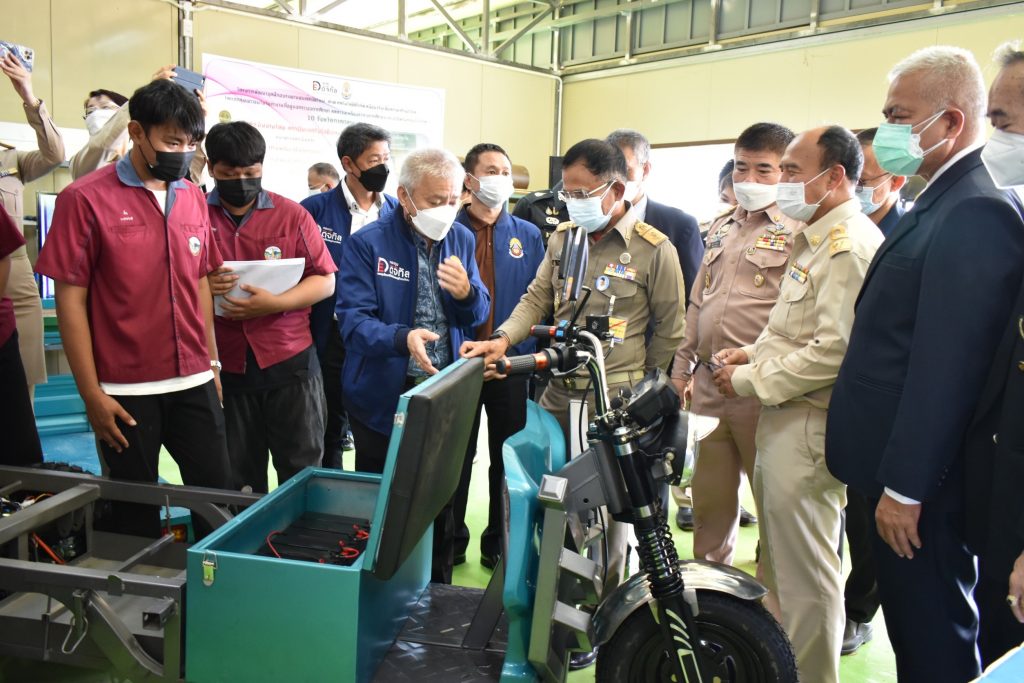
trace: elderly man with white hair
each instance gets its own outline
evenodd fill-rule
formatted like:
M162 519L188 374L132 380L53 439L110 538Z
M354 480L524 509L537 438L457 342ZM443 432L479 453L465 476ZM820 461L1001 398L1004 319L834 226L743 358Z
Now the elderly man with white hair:
M455 222L465 171L455 156L441 149L422 149L409 154L402 167L397 194L401 209L362 228L343 244L336 314L347 353L342 374L343 393L355 442L357 471L383 472L395 410L401 394L453 362L464 339L472 338L473 329L488 320L491 297L479 276L475 258L475 239L469 228ZM453 553L450 507L435 524L433 581L450 582Z
M881 124L872 145L881 169L897 175L919 175L928 182L912 209L897 224L875 256L860 292L848 349L832 395L827 426L826 459L832 474L866 497L875 509L875 549L881 602L901 681L958 682L973 680L980 672L977 650L978 618L971 595L976 579L974 560L965 540L965 480L974 463L965 456L965 437L1024 271L1024 226L1016 199L996 187L983 165L980 147L986 96L981 72L972 54L959 48L939 46L922 49L899 63L892 71Z

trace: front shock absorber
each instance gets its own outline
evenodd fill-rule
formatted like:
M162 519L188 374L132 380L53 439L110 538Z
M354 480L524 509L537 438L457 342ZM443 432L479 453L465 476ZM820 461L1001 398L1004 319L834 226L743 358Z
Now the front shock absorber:
M682 595L684 587L678 567L679 557L669 526L662 512L660 498L654 501L655 515L645 518L636 518L634 526L638 541L638 553L641 571L648 573L652 596L657 599Z

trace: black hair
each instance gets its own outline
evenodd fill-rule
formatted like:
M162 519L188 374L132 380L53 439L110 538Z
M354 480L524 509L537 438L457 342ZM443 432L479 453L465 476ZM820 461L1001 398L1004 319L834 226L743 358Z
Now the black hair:
M720 190L725 187L732 186L733 184L732 175L735 165L734 159L729 159L722 168L719 173L719 186Z
M165 125L175 126L188 135L191 141L196 143L201 142L205 134L205 122L202 110L197 96L171 80L157 79L137 89L129 100L129 114L132 121L138 122L147 133L152 126Z
M591 173L606 182L613 181L625 182L628 175L628 170L625 158L619 147L605 140L590 138L574 144L565 154L562 161L562 169L567 168L579 162Z
M842 165L845 170L847 179L852 182L856 182L859 178L863 167L864 158L860 142L852 132L842 126L835 125L827 127L819 138L817 144L822 150L822 168L827 169L837 164Z
M207 136L205 145L207 158L212 166L222 163L230 167L245 167L263 162L266 151L266 143L260 132L252 125L244 121L236 121L225 123L219 123L212 127Z
M463 166L466 172L472 174L478 162L481 155L488 152L496 152L502 154L511 162L509 155L503 148L496 144L490 143L479 143L471 148L464 158Z
M339 160L346 156L354 161L374 142L384 141L391 145L391 135L387 130L375 125L364 123L355 123L346 127L339 136L337 144L337 151Z
M871 128L865 129L856 134L856 137L862 147L867 146L872 144L878 129L876 126Z
M310 171L324 177L330 178L336 181L340 181L340 176L338 171L332 164L325 162L318 162L310 167L309 170Z
M734 148L755 152L767 151L776 153L781 157L795 135L790 129L779 124L767 122L758 122L745 129L736 140Z
M128 99L127 97L114 91L103 89L98 89L90 92L83 105L88 106L88 100L97 97L105 96L118 106L122 106Z

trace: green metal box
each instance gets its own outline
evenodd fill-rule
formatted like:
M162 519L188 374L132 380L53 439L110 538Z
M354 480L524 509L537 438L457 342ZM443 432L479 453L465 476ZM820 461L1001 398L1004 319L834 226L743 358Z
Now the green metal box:
M186 610L186 680L196 683L227 682L369 681L403 625L409 610L429 581L432 534L428 531L389 580L377 579L369 565L375 555L383 503L388 497L380 475L308 468L188 551ZM349 567L256 555L272 532L283 529L307 512L375 520L367 550Z

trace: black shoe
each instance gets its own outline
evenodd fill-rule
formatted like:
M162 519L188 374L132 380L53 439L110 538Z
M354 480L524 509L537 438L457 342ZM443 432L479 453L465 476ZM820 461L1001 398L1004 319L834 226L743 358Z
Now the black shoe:
M497 564L500 559L500 554L489 555L481 553L480 562L482 566L489 570L493 570Z
M747 527L755 525L758 523L757 517L753 514L746 510L741 505L740 509L739 522L740 527Z
M457 566L466 563L466 552L461 552L463 553L458 553L454 554L453 566Z
M677 512L676 519L676 524L679 529L686 531L693 531L694 529L693 511L692 507L680 507Z
M570 655L569 664L569 669L574 671L586 668L594 664L595 663L597 655L596 647L594 650L586 652L574 652Z
M871 640L873 636L873 626L869 623L860 623L847 619L841 649L841 655L848 655L854 653L863 645Z

